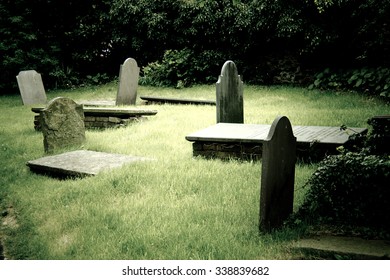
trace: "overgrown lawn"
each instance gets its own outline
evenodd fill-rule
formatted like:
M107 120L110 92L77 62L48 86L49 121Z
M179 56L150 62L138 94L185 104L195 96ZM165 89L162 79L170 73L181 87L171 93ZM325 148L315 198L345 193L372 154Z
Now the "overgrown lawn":
M124 128L101 130L87 130L85 145L76 148L150 157L155 161L136 163L91 177L80 179L60 180L32 173L26 166L27 161L44 156L42 135L33 128L33 114L28 107L22 106L20 95L1 96L0 135L1 140L0 191L0 203L3 221L1 228L6 257L13 259L291 259L290 241L297 238L301 232L297 229L286 229L270 234L259 234L258 227L261 162L251 162L211 160L192 157L192 144L184 139L186 135L214 124L216 119L216 106L176 105L142 105L141 99L137 100L138 108L158 109L158 114L143 121L133 123ZM277 115L286 115L293 125L310 125L368 127L366 120L375 115L389 113L389 107L379 101L348 93L309 91L301 88L245 86L244 93L245 123L270 124ZM179 90L163 88L140 87L137 95L148 95L186 98L215 99L215 85L207 85ZM113 83L104 86L49 92L48 97L64 96L77 100L115 99L117 85ZM298 163L296 169L295 210L305 196L303 186L317 165Z

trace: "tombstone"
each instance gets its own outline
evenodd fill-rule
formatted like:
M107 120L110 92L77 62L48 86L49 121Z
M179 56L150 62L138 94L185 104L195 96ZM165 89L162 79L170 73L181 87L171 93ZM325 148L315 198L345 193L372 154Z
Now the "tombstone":
M22 100L24 105L45 104L47 101L46 95L42 80L41 75L34 70L28 70L26 71L20 71L16 77L19 89L21 94Z
M260 220L259 227L261 231L268 232L281 226L286 218L292 213L293 209L294 183L296 155L296 138L293 134L291 124L287 117L283 116L279 116L273 122L267 137L263 142L262 165L260 199Z
M40 112L40 118L41 126L44 138L44 148L45 152L50 153L57 149L63 148L69 146L74 146L82 144L85 140L85 134L84 117L83 106L76 103L69 98L57 97L49 102L45 109Z
M244 123L243 96L243 83L239 75L235 64L231 61L226 61L223 66L220 75L216 84L216 95L217 117L217 123Z
M116 101L116 105L135 105L136 101L137 93L138 82L140 69L137 65L137 62L132 58L128 58L120 67L119 80L119 84Z

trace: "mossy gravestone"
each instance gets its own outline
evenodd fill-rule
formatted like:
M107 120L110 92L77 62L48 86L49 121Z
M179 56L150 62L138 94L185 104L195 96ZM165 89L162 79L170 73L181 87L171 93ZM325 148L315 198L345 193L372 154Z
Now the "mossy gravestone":
M42 80L41 75L34 70L28 70L22 71L16 77L19 89L21 94L22 100L24 105L45 104L47 101L47 99L45 91Z
M281 226L287 217L292 213L293 209L294 183L296 155L296 138L293 134L290 122L286 116L279 116L273 122L267 137L263 142L262 165L260 199L260 220L259 227L261 231L268 232Z
M120 65L119 83L116 101L116 105L135 105L136 103L137 92L139 76L140 69L137 65L137 62L133 58L127 58L121 67Z
M231 61L226 61L223 66L218 80L216 84L216 96L217 118L217 123L244 123L243 97L243 83L239 75L235 64Z
M83 110L83 106L76 103L69 98L57 97L49 102L46 108L40 112L40 119L44 140L44 148L45 152L50 153L57 149L69 146L74 146L82 144L85 140L84 114Z

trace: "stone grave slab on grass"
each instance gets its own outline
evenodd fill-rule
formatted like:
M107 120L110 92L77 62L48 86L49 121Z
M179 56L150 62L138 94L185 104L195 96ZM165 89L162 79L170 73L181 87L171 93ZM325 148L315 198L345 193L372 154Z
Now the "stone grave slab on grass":
M199 156L225 158L256 159L261 158L262 152L262 145L269 132L271 125L261 124L219 123L190 134L185 137L188 141L193 142L193 156ZM350 128L345 131L340 129L340 127L318 126L292 126L293 133L297 140L297 156L300 158L311 158L314 152L320 156L326 153L335 153L337 147L347 143L351 135L359 134L367 132L367 128Z
M194 105L216 105L216 101L211 100L191 99L174 98L164 97L144 96L140 96L140 99L144 100L147 104L151 103L164 104L180 104L187 105L185 104Z
M80 104L85 105L83 106L98 107L111 107L116 105L116 101L114 100L79 100L81 101L76 101Z
M85 150L75 150L77 151L68 152L56 155L47 156L34 160L28 161L27 165L32 172L51 175L57 177L66 177L70 176L75 177L82 177L95 175L103 171L121 167L126 164L130 164L136 162L153 160L149 158L112 153L100 152Z

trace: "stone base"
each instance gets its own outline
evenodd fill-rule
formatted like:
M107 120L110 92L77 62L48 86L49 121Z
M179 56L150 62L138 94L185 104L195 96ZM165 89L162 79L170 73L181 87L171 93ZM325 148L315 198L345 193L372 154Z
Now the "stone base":
M132 117L124 119L116 117L102 117L86 116L84 120L85 128L88 129L95 129L116 128L123 127L127 125L132 122L135 122L140 121L146 119L146 117ZM39 115L35 115L37 116L34 116L34 129L37 131L41 131L41 126L39 118Z
M228 159L232 158L234 159L253 160L257 160L261 158L262 152L262 144L240 143L229 143L197 142L193 142L193 156L201 156L207 158L213 158Z
M84 121L85 123L85 127L86 129L93 128L116 128L125 126L131 122L139 121L146 118L141 116L139 117L132 117L124 119L123 118L113 117L101 117L87 116Z
M86 129L96 129L114 128L123 127L134 121L140 121L146 119L146 116L149 116L157 114L157 111L153 110L131 109L121 108L111 108L87 107L83 109L84 111L84 123ZM34 116L34 129L38 131L42 130L41 129L40 118L40 113L43 108L32 108L32 111L39 114Z
M197 141L192 143L193 149L193 156L200 156L211 159L213 158L217 158L225 160L228 159L251 160L260 160L262 157L262 143L241 143L239 142L233 143L207 142ZM322 145L320 144L308 145L301 143L297 143L297 159L304 161L317 161L322 160L325 156L338 153L337 150L338 145Z
M152 160L148 158L126 155L84 150L78 150L57 155L49 156L34 160L28 161L27 164L32 172L43 174L47 174L56 177L82 177L96 175L102 171L120 167L126 164L142 161Z

